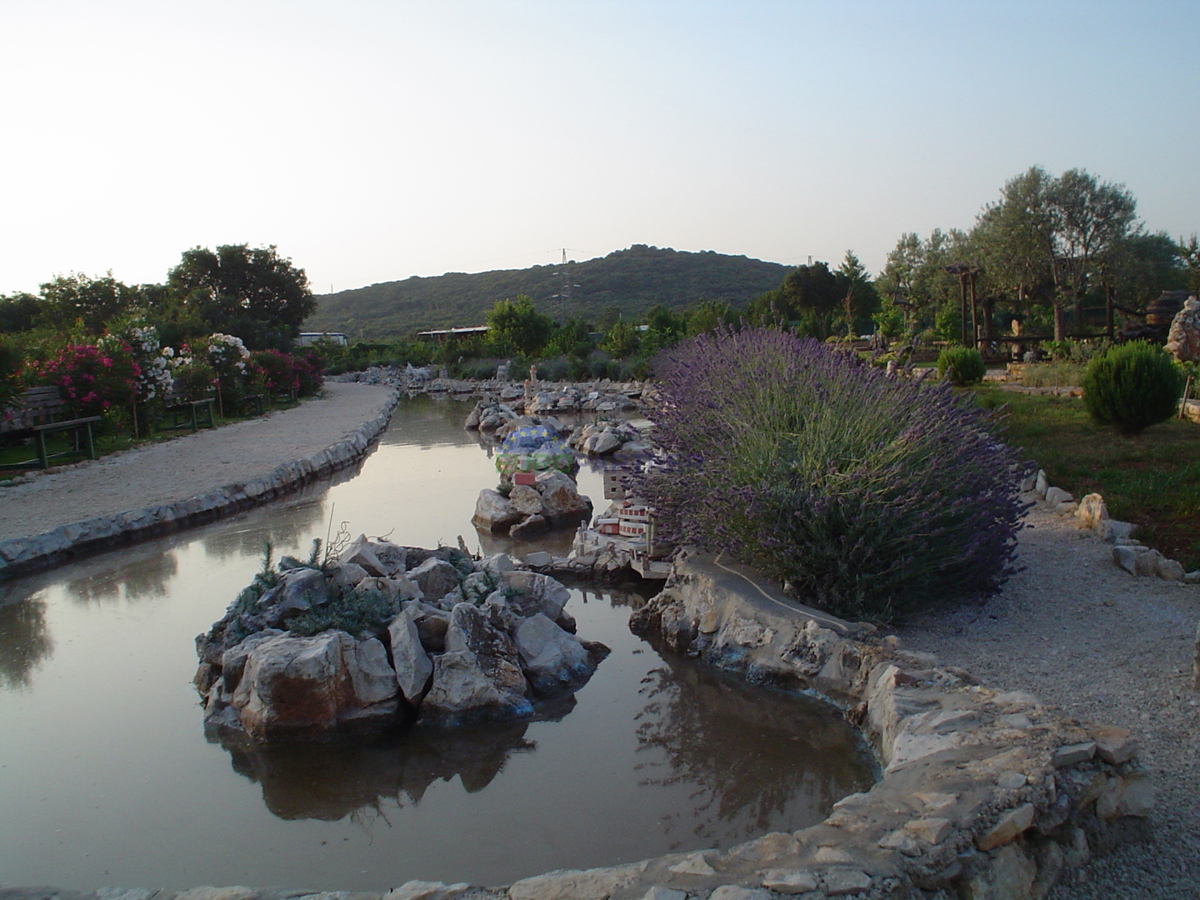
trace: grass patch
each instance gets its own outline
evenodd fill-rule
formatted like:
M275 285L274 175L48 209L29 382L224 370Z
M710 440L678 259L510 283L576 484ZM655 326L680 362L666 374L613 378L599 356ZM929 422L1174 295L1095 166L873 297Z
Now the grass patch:
M1081 399L1030 395L983 387L974 392L980 405L987 408L1008 407L1003 429L1005 440L1046 471L1049 481L1079 497L1092 492L1101 492L1112 517L1139 525L1139 538L1165 555L1180 561L1188 571L1200 569L1200 425L1174 417L1135 436L1124 436L1092 422Z

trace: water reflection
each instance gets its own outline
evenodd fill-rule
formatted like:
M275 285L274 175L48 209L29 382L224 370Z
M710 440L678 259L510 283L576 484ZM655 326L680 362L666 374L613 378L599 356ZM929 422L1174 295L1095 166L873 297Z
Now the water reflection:
M123 566L88 572L82 576L66 581L66 588L70 596L77 602L83 604L111 602L124 598L130 600L148 600L168 596L170 583L178 573L178 561L174 551L139 553L138 558L130 560Z
M30 686L32 672L52 653L54 646L46 625L46 605L44 601L34 598L26 598L22 602L0 607L0 686L11 689L26 689Z
M830 705L804 696L769 693L726 678L706 667L664 655L661 665L648 672L638 693L647 701L636 717L639 752L651 757L639 764L645 786L686 786L694 808L676 814L664 826L671 831L689 826L693 835L710 842L739 833L744 837L770 830L781 820L798 829L822 820L847 790L866 790L871 784L865 751L858 747L855 734Z
M513 754L535 752L537 744L526 737L530 721L479 729L448 731L414 730L404 735L372 743L348 742L326 745L262 745L210 733L209 740L222 745L229 754L235 772L261 786L264 804L272 814L283 820L308 819L335 821L348 817L361 822L385 815L384 808L419 804L432 784L457 780L468 795L484 790L502 772ZM538 721L559 721L576 705L573 696L557 702Z

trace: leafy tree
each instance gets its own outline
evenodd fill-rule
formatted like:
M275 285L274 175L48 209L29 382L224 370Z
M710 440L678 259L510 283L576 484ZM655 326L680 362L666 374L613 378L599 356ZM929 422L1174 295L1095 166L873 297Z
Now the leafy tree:
M843 260L836 273L845 285L845 294L842 301L842 315L849 336L861 334L869 327L872 315L879 309L880 303L878 294L868 272L853 251L847 250Z
M487 319L490 340L503 352L514 352L527 356L535 356L543 349L555 329L553 320L548 316L537 311L531 298L526 295L520 295L514 300L505 299L496 302Z
M275 246L252 248L242 244L218 246L214 251L199 246L184 252L180 264L169 272L167 285L168 295L179 301L210 330L237 334L252 348L270 347L286 348L299 333L303 320L315 310L316 305L304 270L295 268L289 259L280 257Z
M44 325L61 331L70 329L78 322L89 334L100 334L106 323L130 312L138 305L140 297L139 291L114 279L110 271L105 277L93 278L80 274L60 275L40 286L41 302L36 324Z
M1163 231L1154 234L1140 233L1129 235L1116 243L1100 268L1100 279L1105 290L1121 300L1124 305L1141 310L1164 291L1187 288L1187 272L1180 246Z
M596 342L592 336L593 328L589 323L582 319L575 318L567 321L557 329L550 343L549 348L552 353L561 354L576 359L582 359L588 356L596 346Z
M735 321L735 317L728 302L702 299L695 302L688 310L686 314L686 333L693 336L714 331Z
M999 201L985 207L978 217L971 234L989 291L1012 300L1018 312L1022 312L1032 300L1053 295L1053 268L1055 248L1054 219L1049 206L1049 197L1054 179L1041 167L1035 166L1005 183Z
M618 320L608 331L600 347L614 358L621 359L630 357L637 353L641 342L641 333L635 326L622 320Z
M1084 297L1104 264L1109 261L1122 241L1133 233L1136 214L1136 202L1132 194L1122 185L1101 182L1085 170L1071 169L1055 180L1047 197L1054 224L1055 242L1055 282L1058 289L1055 306L1055 340L1064 338L1062 315L1067 300L1074 303L1077 327L1083 324Z
M16 333L29 331L34 327L36 319L41 309L41 302L37 296L24 292L19 292L5 296L0 296L0 333Z
M1181 238L1178 243L1178 251L1186 273L1186 279L1187 289L1194 294L1200 293L1200 242L1194 232L1186 241Z

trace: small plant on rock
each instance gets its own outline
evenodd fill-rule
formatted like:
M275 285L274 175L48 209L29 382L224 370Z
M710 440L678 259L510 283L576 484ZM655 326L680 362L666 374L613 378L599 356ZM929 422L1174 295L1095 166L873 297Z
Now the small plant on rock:
M978 349L965 347L950 347L940 352L937 362L937 368L939 375L957 386L967 386L981 383L986 372L986 366Z
M1083 378L1084 401L1092 420L1103 425L1111 425L1122 434L1133 435L1169 418L1176 412L1182 391L1184 378L1182 371L1161 347L1139 341L1115 347L1090 362Z

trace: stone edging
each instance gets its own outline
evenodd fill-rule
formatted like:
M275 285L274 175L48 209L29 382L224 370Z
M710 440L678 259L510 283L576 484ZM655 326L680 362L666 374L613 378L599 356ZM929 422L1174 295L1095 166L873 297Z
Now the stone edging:
M503 889L412 880L386 893L325 893L232 887L173 891L105 889L89 893L43 888L0 889L0 900L463 900L769 900L775 898L883 900L944 900L952 896L1023 900L1044 897L1064 872L1126 840L1145 838L1154 796L1149 778L1136 762L1137 741L1125 730L1057 718L1028 693L990 691L961 669L939 666L931 654L905 652L895 637L878 638L870 626L850 624L794 603L751 571L707 556L680 556L665 590L634 615L638 632L654 634L670 648L765 685L818 692L834 701L869 733L883 765L883 776L869 791L842 798L824 822L799 831L770 833L730 849L697 851L604 868L558 871L523 879Z
M394 391L377 415L334 444L306 458L282 464L261 477L220 487L187 499L118 513L60 526L41 535L0 541L0 581L49 566L67 557L94 552L159 536L215 520L276 499L322 477L353 465L363 459L385 430L401 394Z

